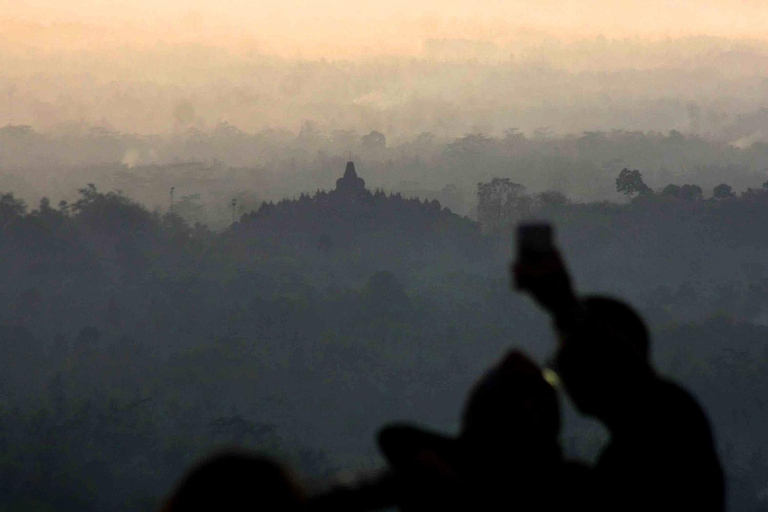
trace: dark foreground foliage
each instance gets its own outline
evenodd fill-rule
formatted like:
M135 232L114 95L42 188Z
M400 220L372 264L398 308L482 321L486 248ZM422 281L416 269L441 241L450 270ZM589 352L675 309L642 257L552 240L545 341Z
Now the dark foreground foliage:
M52 206L44 199L34 211L8 193L0 196L0 348L4 353L0 375L0 510L150 510L194 460L218 446L233 445L262 450L284 459L308 476L322 477L340 469L364 468L380 463L373 441L377 427L394 419L413 420L451 431L470 383L507 347L517 344L543 360L553 348L547 319L509 289L505 265L511 255L507 237L481 236L480 225L442 209L440 205L341 186L337 190L261 207L219 234L170 214L152 213L122 194L85 187L76 203ZM711 415L728 475L729 501L735 511L765 506L768 478L766 425L768 276L766 272L768 203L760 196L690 201L661 196L642 197L627 205L551 201L532 205L532 214L554 220L580 290L618 293L639 306L654 329L657 365L692 389ZM593 456L604 434L570 412L563 442L570 454Z

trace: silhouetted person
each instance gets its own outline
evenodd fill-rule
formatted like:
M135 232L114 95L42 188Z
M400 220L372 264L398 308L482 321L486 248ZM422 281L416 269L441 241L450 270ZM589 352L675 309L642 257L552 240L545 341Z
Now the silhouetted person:
M715 450L709 421L695 399L679 386L657 375L650 364L648 331L642 319L628 306L620 301L603 297L577 298L558 252L552 249L531 259L523 254L512 268L516 286L528 292L552 315L559 337L559 347L555 360L556 369L568 394L580 411L601 421L610 432L610 440L586 482L580 484L582 506L594 510L665 510L720 511L724 509L724 482L722 470Z
M268 458L244 452L225 452L205 459L187 473L164 506L161 512L216 511L245 510L254 511L283 511L287 512L303 510L304 502L303 492L290 474L280 465Z
M557 441L560 425L559 405L556 392L543 377L540 369L520 352L512 351L480 379L470 392L464 408L459 437L450 437L405 424L393 424L382 429L379 434L379 445L391 468L373 478L347 486L340 486L310 500L308 510L312 512L333 512L375 510L395 506L404 511L496 510L506 508L517 511L558 509L561 496L573 497L571 493L552 492L563 488L563 462Z
M470 393L463 412L460 435L455 439L406 425L392 425L381 430L379 437L380 447L393 468L396 479L397 504L401 510L496 510L505 508L519 511L556 509L559 495L551 491L559 488L562 460L557 438L560 427L559 407L556 392L543 377L540 369L520 352L512 351L477 383Z

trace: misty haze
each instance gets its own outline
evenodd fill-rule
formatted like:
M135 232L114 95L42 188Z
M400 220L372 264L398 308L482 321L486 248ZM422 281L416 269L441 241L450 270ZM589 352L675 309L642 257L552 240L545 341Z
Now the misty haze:
M462 431L462 408L475 381L510 348L517 347L543 367L550 364L559 342L553 323L532 298L510 287L510 263L521 251L514 236L520 222L549 221L577 292L618 297L635 307L651 334L651 364L694 396L711 424L715 449L724 472L728 511L764 510L768 505L768 96L768 42L759 31L768 11L756 2L702 2L707 8L664 7L668 20L631 32L640 3L626 1L626 12L597 0L585 2L607 10L593 22L570 1L559 16L519 0L507 8L456 1L413 8L403 1L354 14L351 2L328 2L326 19L323 6L245 7L202 1L191 11L171 2L114 11L106 2L74 2L66 13L44 0L20 7L0 0L0 82L0 346L0 510L158 510L182 477L201 458L229 446L268 454L317 487L339 475L378 470L390 463L375 444L379 428L394 421L413 422L450 435ZM585 416L566 394L561 394L562 430L558 439L564 455L594 465L612 436L600 422Z

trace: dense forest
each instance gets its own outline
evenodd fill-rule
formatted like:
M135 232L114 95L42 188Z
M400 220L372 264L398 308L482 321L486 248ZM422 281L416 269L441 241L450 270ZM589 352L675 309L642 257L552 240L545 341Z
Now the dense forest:
M0 338L4 355L0 376L0 510L150 510L194 460L218 446L239 445L278 455L310 479L322 479L342 470L370 469L382 463L372 441L377 428L390 420L410 420L454 432L463 398L475 378L509 346L520 346L544 362L555 346L548 320L529 300L510 291L507 266L514 251L510 229L523 218L550 219L580 291L617 294L636 305L652 327L656 365L694 391L710 415L727 472L729 504L734 511L765 508L768 477L766 422L768 307L768 236L768 191L758 173L735 171L730 175L658 184L658 174L630 169L601 174L598 187L628 196L623 202L585 200L524 182L519 174L507 172L477 178L471 201L476 220L454 213L432 197L423 199L366 185L364 167L331 158L336 187L297 194L293 199L258 202L245 212L227 200L222 216L230 221L221 229L212 229L190 214L189 199L151 210L124 192L82 184L75 198L55 204L45 197L33 208L10 189L0 195ZM570 456L593 458L606 435L595 423L579 418L566 402L567 412L563 443ZM481 147L487 160L507 146L490 139ZM572 140L574 149L585 143L602 137ZM125 172L149 172L147 167L123 167ZM748 183L739 193L726 183ZM520 141L555 148L555 142Z

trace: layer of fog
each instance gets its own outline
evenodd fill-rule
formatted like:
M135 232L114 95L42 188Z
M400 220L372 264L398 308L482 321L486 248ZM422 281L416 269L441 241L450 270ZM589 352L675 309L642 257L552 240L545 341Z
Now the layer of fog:
M213 44L159 45L143 49L122 48L67 50L67 37L53 33L39 46L22 45L0 37L0 124L32 125L35 129L63 133L85 126L100 126L127 133L178 133L190 128L209 129L224 121L250 133L272 128L296 131L308 119L324 130L382 131L393 142L401 142L425 131L441 137L456 137L468 133L500 134L514 126L529 135L542 128L557 134L603 129L686 131L742 145L768 136L766 126L742 120L765 107L768 48L764 42L700 37L649 42L638 39L611 40L599 38L570 43L552 38L523 38L513 43L460 39L425 40L419 56L368 57L355 60L289 59L270 56L249 47L238 50Z
M298 131L271 130L249 133L223 122L209 130L189 129L179 134L146 136L116 132L100 127L85 127L63 133L38 132L28 126L0 127L0 191L11 192L34 207L45 196L53 203L77 200L79 189L92 182L102 190L121 190L153 210L165 212L171 208L193 225L197 221L217 230L228 226L233 220L267 202L333 188L339 171L349 159L355 161L369 188L437 201L454 212L475 217L477 184L500 176L522 185L532 194L556 190L574 201L623 201L614 181L622 168L641 169L646 185L659 192L669 184L702 186L704 197L710 197L715 186L726 182L737 194L761 186L767 179L768 144L757 141L743 147L673 130L667 133L612 130L561 136L542 131L531 136L509 129L502 136L490 137L476 133L455 138L439 137L427 131L402 142L392 142L387 133L350 130L324 131L317 123L305 122ZM768 111L762 111L743 123L768 124Z

